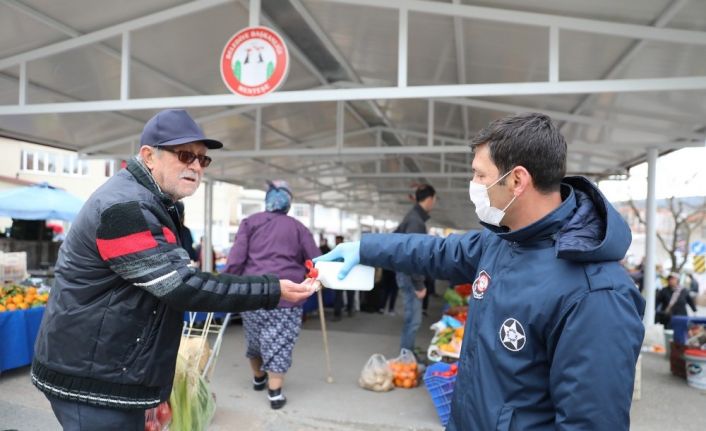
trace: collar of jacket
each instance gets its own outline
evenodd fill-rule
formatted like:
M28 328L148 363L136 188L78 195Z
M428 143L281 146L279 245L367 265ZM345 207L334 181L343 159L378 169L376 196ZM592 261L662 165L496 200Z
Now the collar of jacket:
M545 240L552 239L571 218L577 208L574 190L569 184L561 183L561 189L562 203L555 209L541 219L529 225L515 231L511 231L506 227L498 227L481 222L481 224L498 235L502 239L513 242L524 243L531 243Z
M170 196L163 192L146 167L135 157L128 159L126 168L138 182L157 196L167 209L174 205L174 201Z
M429 213L424 210L419 204L420 203L416 203L413 209L417 212L424 222L426 222L430 217Z

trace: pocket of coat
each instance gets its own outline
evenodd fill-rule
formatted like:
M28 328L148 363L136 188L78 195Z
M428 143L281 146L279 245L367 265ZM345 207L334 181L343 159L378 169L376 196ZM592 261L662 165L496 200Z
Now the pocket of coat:
M152 339L151 329L155 326L152 321L155 319L150 319L147 324L143 329L139 335L135 337L135 341L127 351L122 362L122 365L127 367L131 366L136 359Z
M499 414L497 422L496 431L514 431L515 429L513 425L514 413L514 408L508 405L504 405Z

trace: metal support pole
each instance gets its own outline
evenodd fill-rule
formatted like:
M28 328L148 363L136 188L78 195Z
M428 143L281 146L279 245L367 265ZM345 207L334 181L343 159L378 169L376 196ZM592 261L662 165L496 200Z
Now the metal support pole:
M122 33L121 63L120 100L128 100L130 93L130 75L131 39L129 30Z
M407 87L407 62L408 30L408 10L405 8L400 8L399 13L398 56L398 87Z
M429 99L428 104L428 116L427 139L427 146L433 146L434 136L434 101Z
M261 148L262 126L262 111L261 107L256 108L255 129L255 148L258 152Z
M26 105L27 83L27 66L26 62L20 63L19 78L19 105Z
M212 248L212 235L213 213L212 209L213 199L213 182L209 179L204 179L205 192L204 219L204 235L201 250L202 257L201 266L202 271L207 272L211 272L213 265L213 257L211 252Z
M654 326L656 287L656 211L656 168L658 153L657 148L649 148L647 152L648 172L647 180L648 184L646 206L646 240L645 261L643 269L644 285L643 289L646 299L646 306L643 324L647 327Z
M339 150L343 148L344 134L344 102L338 100L336 107L337 108L336 115L336 146Z
M549 82L559 82L559 29L555 26L551 26L549 29Z
M343 210L339 209L339 234L342 235L344 234L343 212Z
M312 234L313 235L315 231L315 206L314 202L309 204L310 210L309 225L309 229Z
M260 0L250 0L249 5L249 26L252 27L259 26L260 13L261 5Z

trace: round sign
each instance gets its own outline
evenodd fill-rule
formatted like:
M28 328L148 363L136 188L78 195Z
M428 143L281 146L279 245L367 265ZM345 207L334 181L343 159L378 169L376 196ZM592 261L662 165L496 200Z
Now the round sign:
M220 68L222 78L229 90L236 94L250 97L263 95L273 91L284 81L288 70L289 62L289 54L282 38L274 31L265 27L248 27L235 34L226 44L221 55Z

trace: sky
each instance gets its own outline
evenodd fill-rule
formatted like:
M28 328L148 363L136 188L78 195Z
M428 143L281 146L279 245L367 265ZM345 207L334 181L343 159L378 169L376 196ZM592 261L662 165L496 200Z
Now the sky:
M706 196L706 146L697 148L685 148L657 158L656 189L656 198L660 199L672 197ZM647 164L643 163L634 167L630 171L630 177L626 180L619 180L601 181L598 186L610 202L624 201L629 199L642 200L646 198L647 190Z

